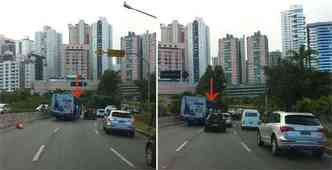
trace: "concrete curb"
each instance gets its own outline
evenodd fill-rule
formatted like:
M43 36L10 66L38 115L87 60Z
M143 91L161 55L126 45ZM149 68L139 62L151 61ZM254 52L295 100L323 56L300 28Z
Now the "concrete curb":
M146 137L150 137L150 134L143 130L138 128L136 128L136 131L142 134Z
M184 122L180 121L179 122L175 122L169 123L163 125L159 125L158 128L161 128L173 126L184 124Z

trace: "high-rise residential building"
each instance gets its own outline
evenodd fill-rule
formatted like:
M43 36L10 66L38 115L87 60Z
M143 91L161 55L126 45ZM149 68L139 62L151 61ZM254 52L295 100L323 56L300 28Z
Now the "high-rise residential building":
M184 43L175 43L159 42L158 45L158 73L160 77L160 72L167 71L179 71L180 73L181 74L184 70L184 54L185 52Z
M69 44L90 44L90 26L83 21L85 20L80 20L77 24L73 25L72 24L68 24L69 34Z
M35 68L36 63L31 59L25 59L25 60L20 62L20 88L32 89L32 83L37 80L36 77L36 66Z
M34 43L33 40L30 40L29 37L26 37L21 40L16 41L16 58L17 58L21 61L25 60L30 53L32 53L34 47Z
M12 55L15 56L16 54L16 48L15 41L11 39L7 38L3 35L0 35L0 56L6 54Z
M2 60L4 61L0 61L0 90L3 90L8 92L12 92L19 88L20 86L20 81L19 83L20 77L20 70L19 72L20 66L19 61L11 60Z
M101 16L97 22L92 24L91 29L90 55L89 66L92 77L92 79L96 80L101 78L102 74L107 70L109 69L116 70L117 66L116 67L115 59L109 57L105 54L97 55L96 52L97 49L102 49L105 51L108 49L113 47L113 45L112 40L113 42L112 28L111 24L109 24L106 18L102 17ZM113 63L113 59L115 63L114 65Z
M219 57L217 55L216 57L212 57L212 64L214 67L218 65L220 65Z
M161 31L161 42L170 43L184 43L184 39L185 29L183 25L181 24L176 20L175 20L171 22L173 23L167 25L163 24L160 25Z
M185 62L185 66L186 66L185 70L188 70L189 76L189 82L192 84L196 84L205 72L207 68L211 63L210 56L210 37L209 28L204 22L202 18L196 18L193 22L189 23L186 27L185 36L186 51Z
M241 48L240 39L236 38L229 34L227 34L225 38L219 39L219 49L218 54L220 63L223 67L225 75L226 80L228 84L234 84L232 85L240 84L241 82L242 73L241 52Z
M156 73L156 53L157 48L156 33L149 33L147 30L147 32L141 35L140 36L141 40L142 56L144 59L142 65L143 63L142 72L143 70L143 75L142 79L147 79L148 73L151 74ZM147 70L149 69L150 71Z
M240 66L241 64L240 69L241 74L240 79L240 83L242 84L246 84L247 82L247 67L246 60L247 62L246 55L246 47L245 45L246 39L244 34L242 38L240 38Z
M44 26L43 31L36 32L35 35L35 42L34 44L35 48L35 53L42 56L46 57L46 60L44 72L44 79L63 76L62 73L62 65L61 65L63 57L63 51L62 34L57 32L49 26Z
M306 36L305 21L305 17L303 13L303 10L302 5L291 5L289 9L281 12L281 26L282 36L281 34L282 40L282 57L284 58L288 55L288 51L291 50L295 50L295 51L299 49L301 45L305 45L306 43Z
M319 22L315 23L312 23L307 25L308 41L308 46L309 48L318 52L318 55L312 55L313 61L312 59L311 63L314 68L318 68L321 72L322 71L332 72L332 22Z
M137 35L133 32L129 32L127 36L121 37L121 49L124 50L127 56L121 60L121 79L124 81L141 80L142 78L142 58L141 41L139 35Z
M247 64L248 70L248 83L251 84L260 84L265 83L264 67L267 65L268 59L268 40L266 35L262 35L259 30L258 32L253 33L255 34L247 38L247 48L248 66Z
M64 75L74 75L74 76L78 74L85 79L90 79L89 74L88 64L89 50L89 45L87 44L66 44L64 47L64 51L65 51L63 63L64 71Z
M268 63L267 62L268 66L274 66L279 64L281 60L281 55L282 55L280 51L276 50L278 51L275 51L269 52Z

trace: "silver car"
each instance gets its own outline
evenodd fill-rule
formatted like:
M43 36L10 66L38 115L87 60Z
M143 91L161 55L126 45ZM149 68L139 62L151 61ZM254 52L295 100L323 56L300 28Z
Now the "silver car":
M314 156L321 157L324 153L324 147L326 143L326 138L324 134L324 130L318 118L316 118L313 114L309 113L292 113L277 111L278 112L268 113L267 118L259 127L257 134L257 143L261 146L265 144L272 145L272 155L278 155L281 150L308 150L313 151Z

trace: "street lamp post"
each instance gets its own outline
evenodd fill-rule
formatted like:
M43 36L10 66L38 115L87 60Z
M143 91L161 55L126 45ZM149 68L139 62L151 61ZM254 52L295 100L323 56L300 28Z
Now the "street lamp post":
M150 84L150 62L143 57L142 56L142 60L147 64L148 68L148 79L147 77L148 81L148 111L150 111ZM123 6L128 9L133 10L148 16L153 18L156 19L157 19L157 17L153 15L148 13L135 8L134 8L126 3L126 1L125 1ZM151 125L153 126L154 115L155 114L151 113L152 117L151 118Z

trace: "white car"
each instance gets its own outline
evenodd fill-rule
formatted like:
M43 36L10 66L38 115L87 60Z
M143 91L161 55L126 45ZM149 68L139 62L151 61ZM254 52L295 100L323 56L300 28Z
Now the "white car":
M260 126L257 133L257 142L260 146L264 144L272 145L272 154L275 155L279 154L281 150L308 150L312 151L315 156L320 157L324 154L324 146L326 143L326 138L324 134L324 130L318 118L317 118L311 113L291 113L287 112L277 111L268 114L267 118Z
M0 104L0 114L3 114L9 111L8 104Z
M227 127L232 127L232 117L230 113L222 113L223 115L223 119L225 119L225 120Z
M43 104L39 105L35 110L38 112L41 112L49 110L48 109L48 104Z
M101 108L99 109L97 109L96 112L96 116L99 117L103 117L105 113L105 109Z
M261 122L260 118L260 114L257 110L251 109L246 109L242 111L241 123L241 127L242 129L249 128L258 128Z
M105 112L104 116L108 116L111 112L113 110L117 110L116 106L112 105L107 105L109 106L105 107L105 111L103 112Z

